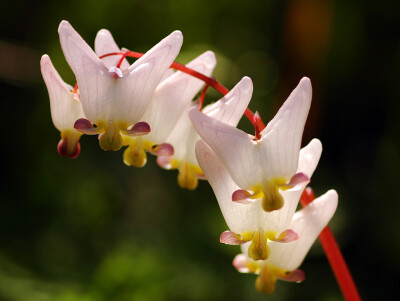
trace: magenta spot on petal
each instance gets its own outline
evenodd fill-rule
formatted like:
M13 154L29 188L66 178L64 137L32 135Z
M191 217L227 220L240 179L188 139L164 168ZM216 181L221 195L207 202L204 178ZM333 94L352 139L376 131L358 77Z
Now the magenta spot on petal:
M80 153L81 149L80 144L78 141L72 148L71 146L66 139L61 139L58 144L57 149L59 155L73 159L77 158Z
M160 156L172 156L174 153L174 149L172 145L167 143L161 143L163 144L155 145L153 146L151 151L150 152L155 155Z
M161 167L165 169L171 169L171 167L172 167L170 162L171 158L168 156L158 156L157 159L157 164Z
M233 263L233 265L238 271L242 273L246 273L249 271L247 267L247 262L249 261L247 257L243 254L239 254L234 258Z
M146 122L139 122L135 124L134 124L131 129L127 130L123 130L123 133L129 136L139 136L148 134L151 130L150 125Z
M99 133L98 128L95 128L92 123L88 120L84 118L79 118L81 119L76 120L74 124L74 128L78 131L84 134L90 135L94 135Z
M305 274L302 270L298 269L291 272L287 273L287 275L283 277L278 277L282 280L289 282L294 282L298 283L304 281L305 279Z
M291 242L296 240L299 239L299 235L294 230L290 229L283 231L279 236L279 238L274 241L285 243Z
M251 195L248 191L239 189L240 190L236 190L232 195L232 201L244 204L249 204L254 203L254 200L251 200Z
M307 183L311 180L310 179L305 173L297 173L291 178L288 184L285 184L290 187L295 187L295 186Z
M241 240L237 234L231 231L225 231L221 234L220 238L220 242L225 244L234 245L239 245L245 243L246 241Z

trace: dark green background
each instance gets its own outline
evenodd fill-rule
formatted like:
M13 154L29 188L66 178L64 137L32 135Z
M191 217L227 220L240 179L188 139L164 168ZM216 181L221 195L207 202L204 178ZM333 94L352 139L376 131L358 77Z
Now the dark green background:
M399 97L400 69L399 8L398 1L295 0L291 1L212 1L208 0L174 1L70 1L39 1L2 1L0 12L1 161L0 228L0 300L83 300L341 300L341 294L319 244L315 245L302 266L308 279L302 284L278 283L276 294L269 296L260 295L254 288L255 276L237 273L230 263L238 249L218 243L219 234L227 229L210 187L203 181L195 192L181 190L176 183L176 172L160 170L152 157L144 169L124 167L121 152L102 152L94 137L83 136L81 156L74 160L59 157L56 150L59 134L51 122L47 91L39 72L39 57L47 52L66 83L74 84L75 79L63 57L56 28L62 19L68 20L91 46L99 28L109 28L120 46L144 52L176 28L183 32L184 44L177 60L184 63L208 49L216 51L218 63L214 76L230 89L246 74L253 79L255 90L250 109L259 111L265 122L271 118L302 76L309 76L313 82L314 98L304 137L304 145L313 137L320 138L325 148L311 184L318 195L334 187L339 193L339 206L331 224L364 300L393 300L400 297L398 274L400 265L399 218ZM217 101L219 93L209 92L206 101ZM248 120L243 120L239 127L251 131Z

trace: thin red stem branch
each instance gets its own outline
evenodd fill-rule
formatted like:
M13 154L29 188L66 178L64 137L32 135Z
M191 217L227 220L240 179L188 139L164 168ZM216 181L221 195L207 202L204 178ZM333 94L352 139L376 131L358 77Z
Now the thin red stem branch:
M182 64L176 62L172 62L171 68L185 73L204 81L206 85L210 86L219 92L223 95L229 94L229 90L215 79L216 78L211 78L200 73ZM259 134L265 127L264 123L262 122L261 118L257 118L253 112L248 108L247 108L244 114L250 121L256 129L256 139L260 138ZM126 56L131 57L139 58L144 55L141 53L125 50Z
M200 111L203 107L205 96L206 93L209 86L206 84L199 98L198 104L198 108Z
M229 93L229 90L215 79L204 75L184 65L177 62L173 62L170 67L176 70L183 72L199 79L206 83L206 87L210 86L219 92L224 96ZM255 140L261 139L261 132L265 127L265 125L258 114L253 113L248 107L243 114L248 118L255 128ZM119 68L125 58L128 57L140 58L145 54L136 52L125 49L123 49L122 52L118 52L110 53L103 55L99 57L101 59L109 56L118 55L122 56L117 66Z
M356 301L361 300L361 298L358 291L352 276L342 254L338 245L330 229L327 225L320 234L319 239L331 267L342 293L345 300L352 301ZM300 200L301 205L304 207L313 201L315 197L312 189L309 186L303 193Z

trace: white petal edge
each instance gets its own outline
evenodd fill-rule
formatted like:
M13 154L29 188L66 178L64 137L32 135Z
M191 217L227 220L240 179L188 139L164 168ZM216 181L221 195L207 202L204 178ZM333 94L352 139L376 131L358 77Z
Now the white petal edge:
M75 121L80 118L84 118L81 103L73 97L72 92L67 87L54 67L48 55L43 55L40 62L42 75L48 90L50 100L51 114L54 125L60 131L68 129L73 129Z
M157 143L165 142L168 137L177 123L182 114L185 112L195 96L204 84L203 81L182 72L178 71L159 84L149 105L142 119L151 125L152 129L147 138ZM211 51L207 51L196 58L186 65L188 67L207 76L210 76L216 64L215 54Z
M178 54L183 42L183 37L181 31L175 31L162 40L134 63L124 72L124 76L118 80L118 86L116 90L115 97L114 118L122 120L129 124L133 124L141 119L152 97L157 86L165 73L169 68Z
M232 179L220 161L212 150L208 147L204 141L199 140L196 144L196 155L199 165L202 169L214 192L223 215L228 226L231 231L237 233L241 233L249 231L253 231L258 229L259 221L258 211L262 210L259 203L255 204L243 204L232 202L232 193L239 188Z
M219 120L222 122L236 127L238 123L242 117L244 113L247 108L252 96L253 90L253 83L249 77L243 77L235 87L226 95L222 98L216 102L207 106L203 109L203 113L209 116Z
M289 226L289 228L297 232L299 236L298 240L287 244L283 244L270 242L271 256L268 260L272 264L289 271L297 269L301 264L312 245L320 233L332 217L337 207L338 201L338 193L334 190L329 190L328 192L316 199L307 206L295 213L295 214Z
M101 29L97 34L95 40L95 52L98 57L110 53L119 52L122 50L118 46L113 38L111 32L106 29ZM114 55L112 56L105 57L101 59L101 60L107 68L114 67L118 64L121 58L121 55ZM125 58L122 63L120 68L123 70L127 69L130 65L128 61Z
M293 91L275 116L261 133L262 137L260 140L262 161L263 169L267 178L274 177L280 177L289 178L294 175L297 169L303 131L311 104L312 92L311 81L307 78L303 78L298 85Z
M260 160L257 146L252 136L232 126L226 124L216 119L210 117L201 112L196 108L189 110L189 115L194 126L197 132L200 136L210 147L214 151L238 186L242 189L248 190L251 189L262 180L262 171L259 165Z
M60 43L67 61L74 73L76 77L79 89L83 110L86 116L91 122L96 123L101 120L108 120L112 101L109 100L113 96L109 94L110 86L114 83L114 79L108 74L108 70L85 41L80 36L67 21L61 21L59 28Z
M299 160L297 170L298 174L300 172L305 173L310 179L313 174L316 168L321 156L322 150L322 144L320 140L315 138L310 141L310 142L307 146L303 147L300 151Z

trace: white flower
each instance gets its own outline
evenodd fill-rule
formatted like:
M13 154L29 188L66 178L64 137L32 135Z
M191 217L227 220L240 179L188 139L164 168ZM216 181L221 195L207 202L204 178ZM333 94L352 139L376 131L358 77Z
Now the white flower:
M206 177L213 189L226 222L230 230L226 231L221 234L220 241L227 244L243 244L251 241L249 255L254 260L266 259L270 256L269 242L274 241L282 243L287 243L298 239L299 235L290 225L304 187L302 186L283 191L281 193L285 201L281 209L271 212L265 212L262 207L262 200L259 199L254 202L247 204L233 202L231 197L233 192L239 188L216 155L204 141L199 141L196 146L196 155L199 163ZM303 173L309 177L311 177L318 163L322 150L322 145L318 139L313 139L308 145L301 150L297 172Z
M252 273L259 275L256 280L256 287L260 292L267 293L272 293L275 288L275 284L277 279L294 282L302 282L305 278L304 272L298 269L312 245L320 233L332 217L337 207L338 200L338 196L335 190L330 190L318 198L302 209L295 213L289 225L289 227L298 233L299 238L295 241L285 244L281 244L272 241L268 242L271 254L267 260L263 260L255 261L249 258L249 250L250 242L241 246L243 254L237 255L232 264L237 268L239 272Z
M262 208L268 212L282 208L283 204L282 191L298 186L304 187L310 179L303 173L297 173L302 134L310 106L312 93L311 84L309 78L303 78L275 116L261 133L261 137L258 139L220 120L207 116L196 110L191 110L189 114L194 126L201 137L215 152L236 183L241 188L233 193L232 200L247 203L262 198Z
M124 154L124 161L127 165L131 165L140 167L145 165L147 158L146 151L158 156L171 156L174 152L174 148L171 144L167 143L167 139L183 114L187 111L188 106L192 106L192 100L204 84L204 82L188 74L179 71L169 75L159 84L149 105L142 119L150 125L152 129L148 135L137 137L124 137L124 142L129 145ZM186 65L188 67L206 76L210 76L215 66L216 62L215 56L213 52L207 51Z
M48 89L50 101L51 114L54 126L61 132L61 139L58 145L58 151L60 155L75 158L80 154L80 148L79 139L82 134L74 129L74 124L77 119L84 118L81 104L79 100L79 95L73 92L72 87L70 87L63 81L53 65L48 55L43 55L40 62L42 75Z
M119 150L122 145L122 132L126 135L140 135L147 134L150 130L149 125L140 121L151 99L158 84L176 57L182 44L183 38L181 32L176 31L164 39L129 67L125 62L120 66L111 65L114 61L110 58L102 61L67 21L62 21L59 27L60 42L67 61L76 76L83 109L87 120L81 119L75 124L75 128L86 134L97 134L102 133L100 140L100 146L106 150ZM103 40L103 31L99 36L98 48L104 50L108 49ZM110 38L105 37L106 42Z
M196 189L198 182L198 178L203 178L203 173L198 164L195 154L195 147L196 141L200 138L196 132L190 120L187 112L194 106L190 103L185 112L181 117L167 140L174 148L174 155L169 157L159 156L157 160L159 165L167 169L179 169L178 182L181 187L189 189ZM244 77L230 92L218 101L205 107L202 111L206 115L220 120L225 123L233 126L237 125L247 107L252 95L253 85L250 78Z

